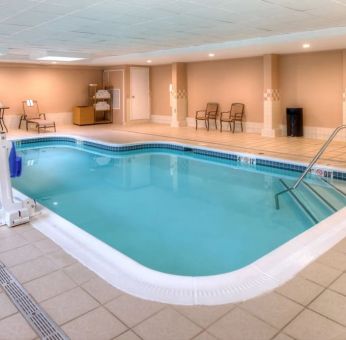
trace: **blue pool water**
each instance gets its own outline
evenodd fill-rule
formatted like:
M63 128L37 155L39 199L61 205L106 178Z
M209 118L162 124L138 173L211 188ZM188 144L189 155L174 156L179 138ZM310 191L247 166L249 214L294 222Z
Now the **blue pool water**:
M47 145L43 146L32 145L18 150L23 157L23 176L13 181L14 187L124 254L147 267L163 272L172 274L198 276L226 273L240 268L252 262L311 227L313 223L288 195L282 197L280 210L275 210L273 197L276 192L283 189L278 178L284 178L289 183L300 173L258 166L240 165L236 161L214 159L178 151L160 149L117 153L106 151L95 152L95 148ZM323 218L332 212L319 207Z

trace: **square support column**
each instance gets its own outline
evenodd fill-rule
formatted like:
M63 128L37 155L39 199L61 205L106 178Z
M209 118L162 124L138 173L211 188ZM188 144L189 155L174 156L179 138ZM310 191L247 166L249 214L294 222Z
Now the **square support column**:
M273 137L280 136L282 133L280 125L282 120L281 111L280 97L279 86L279 55L265 55L263 58L264 82L263 92L264 94L264 100L263 123L262 136Z
M177 127L186 126L187 108L187 88L186 63L173 63L172 66L172 84L170 90L170 100L172 116L171 121L171 127Z

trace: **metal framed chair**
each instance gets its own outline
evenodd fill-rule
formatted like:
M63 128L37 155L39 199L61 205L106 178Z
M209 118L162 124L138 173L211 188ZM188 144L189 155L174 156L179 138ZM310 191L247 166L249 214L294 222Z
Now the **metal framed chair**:
M23 111L22 116L21 114L19 125L19 130L21 127L21 125L24 120L26 123L26 130L28 131L29 124L35 125L35 126L40 134L41 130L45 130L49 128L53 128L56 133L56 127L55 122L51 120L47 120L46 117L45 113L40 112L37 100L28 99L23 101L22 100Z
M217 103L207 103L206 109L196 111L195 120L196 118L196 129L197 131L198 121L200 120L205 121L205 125L208 131L210 124L210 120L214 120L216 129L217 129L217 116L219 104Z
M222 132L222 124L225 122L229 123L230 129L234 134L235 128L235 124L236 122L240 122L241 130L243 133L243 127L242 122L244 114L245 105L242 103L232 103L231 108L229 111L221 112L220 117L220 132Z

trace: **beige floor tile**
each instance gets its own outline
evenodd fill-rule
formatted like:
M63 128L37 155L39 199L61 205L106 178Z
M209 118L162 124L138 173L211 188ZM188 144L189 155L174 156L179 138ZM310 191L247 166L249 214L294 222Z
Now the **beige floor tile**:
M342 239L344 240L340 241L337 245L332 248L333 250L340 251L344 253L346 253L346 239Z
M7 233L6 232L6 237L2 237L1 239L0 246L0 253L4 252L17 248L21 247L29 243L29 241L27 240L19 234L12 233L11 235Z
M24 283L40 277L57 270L58 266L54 262L45 256L41 256L33 260L14 266L10 270L17 279L22 283Z
M36 334L27 323L23 317L19 313L11 316L0 321L0 340L31 340L37 338Z
M14 305L12 303L4 292L3 292L1 293L0 294L0 319L2 319L18 312L18 311Z
M160 310L164 308L163 304L145 300L134 297L127 294L123 294L105 305L105 307L109 310L118 318L128 326L133 327L149 317Z
M296 277L277 289L277 292L305 306L311 302L314 298L322 292L324 288L312 282L298 276Z
M221 317L234 308L235 308L235 305L229 304L213 306L173 306L176 310L184 315L188 318L196 323L203 328L207 328L214 322Z
M310 304L309 308L325 316L346 326L346 297L342 295L332 291L326 290L315 300Z
M339 252L331 250L330 250L323 255L317 259L317 261L338 270L345 271L346 269L346 254Z
M59 295L43 302L41 305L48 314L60 325L80 316L98 307L99 303L83 290L78 287L73 289Z
M316 283L326 287L330 285L337 277L341 275L342 271L335 269L323 264L316 262L314 262L308 266L299 273L298 275L303 277Z
M294 320L284 329L284 333L289 335L298 340L331 340L340 335L345 331L345 328L338 324L312 311L305 310Z
M2 253L0 253L0 261L2 261L5 265L9 267L14 266L21 263L27 262L36 258L42 255L41 250L40 252L37 248L32 245L29 244L22 247L18 248Z
M3 240L4 238L11 237L15 235L19 235L22 233L20 232L32 230L34 228L29 224L25 224L23 225L17 226L14 228L10 228L5 225L1 226L0 227L0 239Z
M342 274L341 278L340 276L334 283L333 281L332 285L328 288L346 296L346 274Z
M10 228L6 227L4 228L8 230L8 231L12 233L13 232L20 234L24 232L26 232L30 230L33 230L34 228L30 223L26 223L26 224L19 225L14 228Z
M36 229L32 229L24 232L20 235L30 242L35 242L45 240L48 238L43 234L37 230Z
M41 250L41 251L43 254L47 254L52 252L61 251L61 248L55 243L51 240L49 239L45 239L34 243L34 246Z
M145 340L178 340L185 340L190 339L197 334L203 330L180 314L171 308L166 308L160 312L142 323L135 327L134 330L139 336Z
M346 331L341 334L333 338L332 340L346 340Z
M113 339L120 340L141 340L141 338L136 335L133 331L130 330L120 335Z
M96 274L80 263L76 262L70 266L64 268L64 272L77 284L80 285L84 283L97 276Z
M193 340L216 340L218 339L214 337L214 336L207 332L204 332L200 334L193 338Z
M294 340L293 338L289 336L282 333L281 333L274 338L271 340Z
M223 317L206 330L219 339L224 340L269 340L276 334L277 330L271 326L251 315L247 312L237 307Z
M53 261L61 268L69 266L77 262L76 259L75 259L64 251L63 250L60 250L47 254L47 258L48 256Z
M123 294L124 293L112 286L102 279L98 277L96 277L83 284L82 286L86 291L102 304L106 303Z
M110 313L102 307L100 307L66 324L62 327L71 340L106 340L114 338L118 335L126 331L126 327Z
M76 285L67 275L60 270L47 275L24 284L24 286L28 291L36 300L36 301L40 302L58 295L75 287Z
M274 292L249 300L241 304L240 306L258 317L268 323L277 328L281 328L284 326L298 314L303 308L302 306Z

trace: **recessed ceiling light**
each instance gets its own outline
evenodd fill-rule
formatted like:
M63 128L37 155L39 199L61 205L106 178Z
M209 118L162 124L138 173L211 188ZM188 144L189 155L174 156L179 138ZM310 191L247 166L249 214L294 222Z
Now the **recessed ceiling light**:
M37 58L37 60L46 61L57 61L68 62L82 60L86 58L76 57L72 57L54 56L46 56L44 57Z
M210 57L214 57L216 55L213 53L209 53L208 56Z
M309 43L305 43L301 46L305 49L310 48L310 44Z
M145 61L148 63L152 63L152 60L148 59L150 60Z
M57 64L57 61L53 61L50 63L54 64Z

